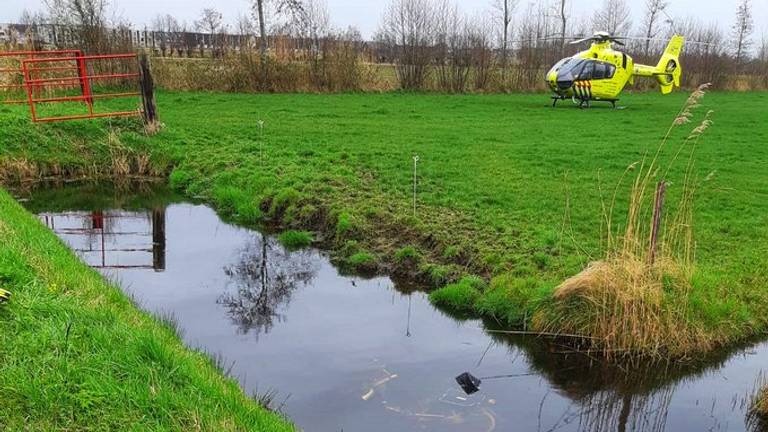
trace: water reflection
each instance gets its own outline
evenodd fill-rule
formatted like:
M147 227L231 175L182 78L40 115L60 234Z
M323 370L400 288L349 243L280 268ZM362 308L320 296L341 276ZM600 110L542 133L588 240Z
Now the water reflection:
M718 352L697 361L675 363L619 364L608 364L588 354L571 351L565 346L531 337L515 336L506 336L500 333L492 333L496 341L518 347L524 352L532 371L545 377L558 392L573 402L556 417L550 414L543 424L548 424L543 430L574 430L586 432L620 431L654 432L682 430L675 426L671 428L668 422L676 396L689 390L689 386L699 384L720 376L727 380L727 371L737 373L727 364L735 359L755 354L754 350L742 347L736 347ZM713 422L707 430L733 430L734 426L727 421L721 422L715 411L737 414L740 423L749 403L749 392L732 393L729 400L722 400L716 391L711 397L711 401L705 402L706 393L692 401L694 405L702 407ZM677 409L688 408L678 402ZM493 331L493 324L486 324ZM707 403L711 407L707 413ZM542 399L542 408L546 401Z
M232 320L238 327L240 332L245 334L253 332L257 335L270 332L276 322L285 321L285 314L281 312L289 303L293 292L298 288L309 285L315 276L317 264L306 251L289 252L277 245L275 239L262 234L253 236L241 252L237 264L224 267L224 272L230 279L225 293L217 301L226 307Z
M151 269L157 272L165 271L166 239L165 227L166 219L166 207L157 207L147 211L95 210L89 212L75 211L56 213L40 213L39 218L46 226L69 243L73 250L79 253L91 267L99 269Z
M747 430L745 417L755 382L768 357L768 345L720 352L695 364L608 366L584 353L575 353L549 340L500 333L493 323L452 316L432 308L423 292L399 288L388 278L363 279L343 276L317 251L286 252L271 236L225 224L207 206L176 204L172 195L161 190L150 194L64 188L33 193L25 204L35 212L89 263L121 281L122 287L151 311L175 314L188 344L219 354L233 365L233 373L247 393L272 387L288 398L286 413L304 429L314 431L365 430L373 432L412 431L659 431ZM510 374L515 378L483 381L480 393L467 397L457 386L453 377L467 370L478 376Z

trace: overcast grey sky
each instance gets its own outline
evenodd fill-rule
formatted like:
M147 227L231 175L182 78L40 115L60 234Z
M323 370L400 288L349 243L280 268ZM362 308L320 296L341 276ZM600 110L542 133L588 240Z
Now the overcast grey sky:
M171 13L181 21L192 22L197 19L200 11L206 7L214 7L223 13L227 22L234 23L238 14L248 11L250 2L246 0L108 0L113 9L123 17L139 27L150 23L153 17L159 14ZM359 28L365 37L369 37L376 31L380 18L388 0L327 0L333 24L339 27L355 26ZM734 20L736 6L739 0L670 0L669 14L675 17L693 16L708 22L716 21L725 29L729 28ZM42 0L0 0L0 22L16 21L24 9L33 10L42 10ZM752 0L756 27L755 36L759 37L764 33L768 33L768 0ZM584 16L601 5L603 0L569 0L572 16L577 17ZM461 8L471 13L489 9L492 0L456 0ZM633 11L635 24L639 24L645 0L627 0ZM524 10L528 4L546 0L520 0L518 10Z

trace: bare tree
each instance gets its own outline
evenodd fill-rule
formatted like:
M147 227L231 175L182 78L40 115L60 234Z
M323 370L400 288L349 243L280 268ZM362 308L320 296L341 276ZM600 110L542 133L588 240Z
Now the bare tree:
M485 90L489 85L492 71L494 66L493 40L493 27L486 16L478 15L468 23L468 44L471 51L471 56L472 66L474 73L474 85L476 90Z
M225 267L224 272L229 277L227 291L216 301L225 307L232 320L243 334L253 333L256 337L269 333L275 324L283 321L285 317L281 312L291 301L293 293L298 289L309 284L315 277L318 271L309 254L300 252L292 254L280 247L275 240L262 235L252 239L241 252L240 258L237 264Z
M239 14L236 23L236 29L239 39L238 43L241 53L245 53L249 54L254 51L255 47L254 40L254 36L256 33L256 29L253 21L248 14Z
M211 34L216 34L220 29L222 25L223 21L223 17L222 13L212 8L205 8L202 12L200 18L196 23L196 26L198 30Z
M667 34L668 38L675 33L684 34L692 40L702 42L698 44L689 44L681 55L681 63L686 65L687 70L683 77L683 86L695 86L702 82L712 83L716 87L722 88L728 84L730 75L729 74L733 62L729 58L726 51L727 43L726 37L717 22L707 24L691 18L675 23L675 28L670 28Z
M303 11L297 24L301 26L300 36L309 38L311 45L311 55L314 59L319 55L321 39L329 34L330 30L330 17L326 0L305 0Z
M156 16L152 23L153 30L157 32L159 37L159 48L163 57L165 57L168 51L172 55L178 44L177 38L180 26L177 20L170 14Z
M752 14L751 0L742 0L739 4L737 11L736 20L732 28L732 43L736 64L741 65L745 58L748 57L752 44L751 38L754 28L754 24Z
M218 39L223 27L223 17L222 13L212 8L205 8L201 13L200 18L195 23L195 27L201 32L207 34L210 39L210 43L213 57L217 57L219 54L219 43Z
M189 23L184 22L180 25L179 34L179 57L183 53L186 57L191 58L198 43L195 34L191 32Z
M105 51L109 48L106 44L107 37L106 33L107 21L106 15L108 4L107 0L44 0L50 17L50 21L68 26L73 35L75 44L92 53Z
M460 14L456 5L451 3L447 0L442 0L433 4L435 15L434 57L437 74L437 83L441 90L452 92L461 92L465 91L471 67L472 59L469 44L469 30L466 18Z
M385 11L377 39L392 51L395 59L397 73L401 88L411 90L424 88L430 62L430 55L434 32L434 11L430 0L392 0Z
M39 12L31 12L25 9L20 16L19 23L26 26L25 33L25 39L31 50L42 50L42 41L40 33L40 26L45 23L46 20L44 15Z
M561 52L561 56L563 52L564 53L566 41L566 37L567 25L568 18L566 14L566 0L559 0L558 17L560 21L560 34Z
M658 33L658 23L661 15L669 4L666 0L646 0L646 10L643 22L644 36L646 39L644 43L644 56L648 57L650 53L651 39L654 39Z
M301 15L304 9L302 0L252 0L252 6L255 18L259 24L260 47L260 53L262 73L262 79L266 83L268 70L267 68L268 58L268 36L267 31L268 11L268 7L272 6L277 14L284 13L288 13L296 15Z
M510 48L509 43L512 27L512 23L516 6L517 6L518 0L495 0L493 5L497 13L498 20L501 24L500 28L501 50L502 81L506 81L506 75L509 62L509 52Z
M631 28L631 11L625 0L604 0L602 8L595 13L593 20L593 29L596 31L606 31L613 35L626 34Z
M531 89L541 85L541 76L543 69L550 66L556 61L555 57L561 53L562 47L556 40L553 44L547 36L556 32L557 23L554 22L548 6L540 4L530 3L518 27L517 37L519 41L519 47L517 51L520 67L516 67L516 88L521 89Z

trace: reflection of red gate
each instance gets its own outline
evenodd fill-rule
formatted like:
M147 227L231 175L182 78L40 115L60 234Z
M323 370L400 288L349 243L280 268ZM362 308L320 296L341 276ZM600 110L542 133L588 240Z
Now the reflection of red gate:
M33 122L46 122L107 117L133 116L141 114L141 110L137 108L131 110L123 109L99 111L93 106L96 100L127 98L136 98L136 107L140 106L139 77L137 54L114 54L105 55L29 58L22 60L22 73ZM49 108L57 104L59 111L47 116L41 116L38 109L41 104ZM81 103L85 103L85 111L73 108L68 104L73 102L82 107ZM53 72L54 76L41 76L40 71Z
M0 103L5 104L28 104L28 99L26 94L22 64L23 60L44 57L49 58L82 56L81 50L60 50L58 51L20 51L0 52L0 86L0 92L4 96ZM60 68L54 68L53 70L47 69L34 70L33 74L47 74L65 71Z

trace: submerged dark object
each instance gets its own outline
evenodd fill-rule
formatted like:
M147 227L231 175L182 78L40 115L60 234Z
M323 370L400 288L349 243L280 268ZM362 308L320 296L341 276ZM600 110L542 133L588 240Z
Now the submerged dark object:
M510 374L503 375L487 376L478 378L467 372L466 372L456 377L457 384L458 383L466 394L470 395L480 391L479 387L483 380L492 380L514 378L524 377L533 375L537 375L534 373Z
M468 372L465 372L455 378L457 382L465 393L469 395L473 394L479 391L479 387L482 381Z

